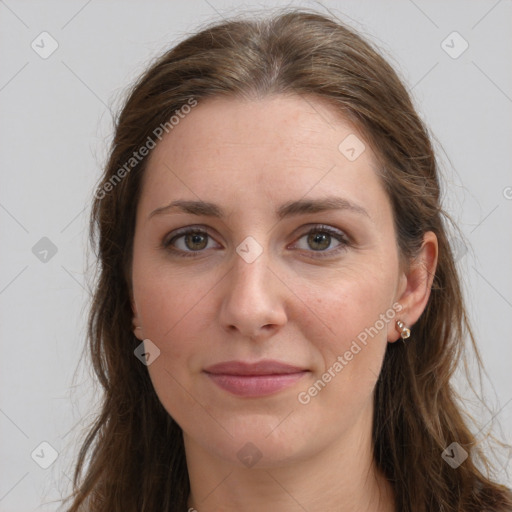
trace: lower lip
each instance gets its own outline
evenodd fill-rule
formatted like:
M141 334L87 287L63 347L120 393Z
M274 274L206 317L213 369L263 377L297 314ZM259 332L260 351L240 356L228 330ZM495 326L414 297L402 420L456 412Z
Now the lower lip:
M237 375L215 374L207 373L208 377L221 388L234 394L239 396L250 397L255 397L269 395L289 387L293 385L307 373L306 371L296 373L268 375L250 376Z

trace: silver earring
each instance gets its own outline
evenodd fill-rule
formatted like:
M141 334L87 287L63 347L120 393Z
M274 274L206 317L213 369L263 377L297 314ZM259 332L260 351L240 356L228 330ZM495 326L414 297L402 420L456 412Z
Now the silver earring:
M400 320L399 321L398 319L396 323L400 331L400 335L403 341L409 338L411 333L410 329L406 327L404 323Z

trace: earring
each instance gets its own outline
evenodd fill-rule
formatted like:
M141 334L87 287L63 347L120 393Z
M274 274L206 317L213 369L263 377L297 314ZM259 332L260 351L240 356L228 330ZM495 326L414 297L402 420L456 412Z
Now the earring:
M400 320L396 320L398 321L396 323L400 331L400 335L403 341L404 340L408 338L409 338L411 333L409 328L406 327L404 323Z

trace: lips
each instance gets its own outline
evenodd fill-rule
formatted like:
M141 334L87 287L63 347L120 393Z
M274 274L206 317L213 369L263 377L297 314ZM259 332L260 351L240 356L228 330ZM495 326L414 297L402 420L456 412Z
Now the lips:
M212 374L237 375L247 376L278 375L295 373L299 372L306 371L302 368L277 361L269 360L264 360L254 363L249 363L238 361L231 361L220 363L207 367L205 371Z
M219 387L237 396L254 397L269 395L277 392L291 386L304 376L308 371L306 369L277 361L269 360L264 360L254 363L250 363L239 361L231 361L220 363L207 367L204 371L209 378Z

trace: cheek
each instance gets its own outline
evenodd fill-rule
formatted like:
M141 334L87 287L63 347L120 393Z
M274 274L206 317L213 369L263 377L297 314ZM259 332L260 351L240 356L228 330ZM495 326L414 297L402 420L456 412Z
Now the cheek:
M308 340L317 345L322 353L337 356L349 349L352 341L356 339L364 340L364 333L372 332L371 338L387 341L387 333L386 328L395 313L392 307L394 294L393 280L392 276L387 276L378 270L372 271L367 269L364 273L352 271L327 282L323 286L317 285L313 287L305 285L301 288L296 289L297 296L303 298L303 308L296 318L304 318L303 327L307 330L305 334Z
M214 272L205 273L195 272L192 276L189 271L182 271L170 268L165 262L155 264L150 261L142 263L142 259L138 269L134 266L133 283L134 295L140 319L144 329L144 336L164 345L176 337L176 332L179 332L184 324L189 324L190 318L193 318L196 325L203 317L205 306L208 302L208 295L213 291L221 276Z
M387 330L390 323L395 321L396 311L393 307L393 277L376 270L360 274L354 271L338 280L336 286L322 287L303 291L311 310L304 309L302 318L310 318L302 324L304 336L314 345L318 358L314 374L301 388L297 400L313 416L330 417L332 425L354 421L360 411L369 405L380 370L387 345Z
M193 380L191 368L198 354L202 354L208 342L205 338L211 323L206 316L206 305L208 301L208 291L214 285L198 279L170 274L168 268L134 277L134 292L142 325L144 329L144 337L150 339L160 349L160 355L147 367L154 388L161 402L172 417L183 427L190 418L200 418L204 422L204 411L195 397Z
M180 386L190 389L190 375L197 365L196 361L209 343L207 336L212 330L212 321L211 302L215 287L221 277L212 273L191 277L188 273L170 270L167 265L140 265L138 270L134 267L133 282L134 296L143 330L144 337L149 339L160 349L160 356L148 368L154 386L162 402L166 405L170 403L188 403L186 393L178 401L176 393L180 393Z

